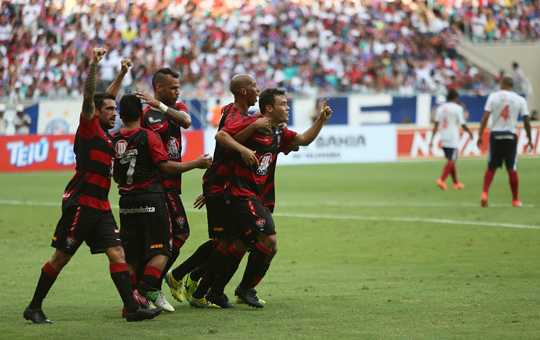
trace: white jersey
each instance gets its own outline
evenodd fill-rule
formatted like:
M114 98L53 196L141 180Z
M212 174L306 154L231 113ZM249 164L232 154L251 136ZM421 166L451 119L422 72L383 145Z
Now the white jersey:
M441 146L448 148L457 148L459 144L461 125L465 124L464 113L463 107L453 102L448 102L439 106L436 111L435 121L439 123L439 127L441 142Z
M490 130L498 132L502 131L515 132L519 116L528 116L529 114L526 100L522 97L514 92L506 90L500 90L489 95L489 96L485 105L485 111L491 112L491 121Z

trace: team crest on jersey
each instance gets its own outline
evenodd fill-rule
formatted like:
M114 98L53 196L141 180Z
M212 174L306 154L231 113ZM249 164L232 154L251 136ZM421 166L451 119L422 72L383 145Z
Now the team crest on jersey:
M267 153L263 155L260 160L259 165L256 171L256 174L260 176L265 176L267 173L272 160L272 153Z
M128 144L127 141L122 139L123 140L120 140L116 143L115 148L116 157L119 158L125 153Z
M171 137L168 142L167 145L169 157L171 159L179 159L180 157L180 150L177 138Z

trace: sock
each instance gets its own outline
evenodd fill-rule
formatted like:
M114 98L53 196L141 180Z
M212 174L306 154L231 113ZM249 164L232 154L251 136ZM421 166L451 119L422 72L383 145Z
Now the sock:
M224 265L221 270L219 274L215 277L214 282L211 288L212 293L218 295L224 294L225 287L230 281L234 275L237 270L242 259L245 253L245 251L237 249L233 244L227 250L228 254L224 260Z
M213 284L215 279L225 265L225 260L227 257L227 251L224 245L220 243L215 248L207 262L207 266L204 274L201 281L200 281L196 290L193 295L194 298L201 298L206 295L209 289Z
M48 261L43 266L41 272L35 291L34 295L30 304L30 308L35 309L42 309L42 303L47 294L54 283L59 273L59 271L52 266Z
M443 169L442 175L441 175L440 179L443 181L445 181L450 173L453 163L452 161L448 161Z
M176 268L172 272L174 279L178 281L182 279L186 274L192 271L196 268L202 265L209 257L211 253L214 248L214 240L208 240L200 246L198 248L190 257L183 262Z
M483 188L483 192L489 192L489 189L495 174L495 170L493 168L493 170L488 168L485 173L484 177Z
M514 200L518 200L519 180L518 174L517 171L513 170L509 170L508 173L509 183L511 188L512 194L512 199Z
M159 290L163 289L162 288L163 279L176 260L179 256L180 248L173 247L173 249L171 252L171 256L168 260L164 269L162 272L162 276L161 280L159 284Z
M251 251L249 256L247 265L242 279L239 285L240 288L244 289L255 288L260 282L264 277L269 268L272 259L274 254L271 250L257 243L256 246L257 248Z
M134 300L133 296L132 285L130 281L130 275L128 265L125 263L111 263L109 267L111 277L124 304L128 311L135 311L139 307L138 303Z
M456 167L454 162L450 162L452 163L450 170L450 173L452 180L454 184L459 182L457 176L457 172Z
M154 291L158 290L159 284L161 280L162 271L157 268L151 265L146 265L145 269L138 287L140 292L145 297L148 291Z

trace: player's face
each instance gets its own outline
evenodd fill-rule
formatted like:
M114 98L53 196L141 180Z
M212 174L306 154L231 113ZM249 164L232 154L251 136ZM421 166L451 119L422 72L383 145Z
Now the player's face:
M258 96L259 94L259 90L257 86L256 82L253 78L251 80L247 86L242 89L245 91L245 95L247 102L249 106L253 106L257 101Z
M116 103L114 100L110 99L105 99L100 109L98 109L99 115L100 124L105 128L110 129L114 127L116 114Z
M274 103L272 109L269 113L272 120L274 124L279 125L277 124L287 123L288 121L289 109L287 97L284 95L274 96Z
M180 80L169 75L161 82L162 83L157 85L157 94L158 98L157 99L161 101L170 106L174 106L180 94Z

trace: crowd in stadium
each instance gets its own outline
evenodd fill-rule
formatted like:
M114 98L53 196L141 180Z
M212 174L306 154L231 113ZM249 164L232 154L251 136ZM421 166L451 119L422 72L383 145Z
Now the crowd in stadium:
M99 2L79 1L69 7L62 1L31 0L26 4L2 1L0 12L0 97L8 96L13 100L42 97L80 96L84 71L89 61L88 51L97 44L105 44L110 52L101 67L101 81L105 84L111 81L123 57L130 57L135 65L123 84L127 87L149 88L151 75L157 68L167 65L179 70L182 76L183 97L221 96L226 92L227 80L235 73L248 72L254 75L261 87L282 86L292 92L309 94L317 92L381 91L408 94L422 91L436 94L448 87L475 94L485 94L494 88L496 80L471 65L455 51L459 36L464 33L477 40L520 39L536 39L540 34L539 1L501 1L480 7L467 6L427 7L411 1L396 2L324 1L209 1L197 0Z

